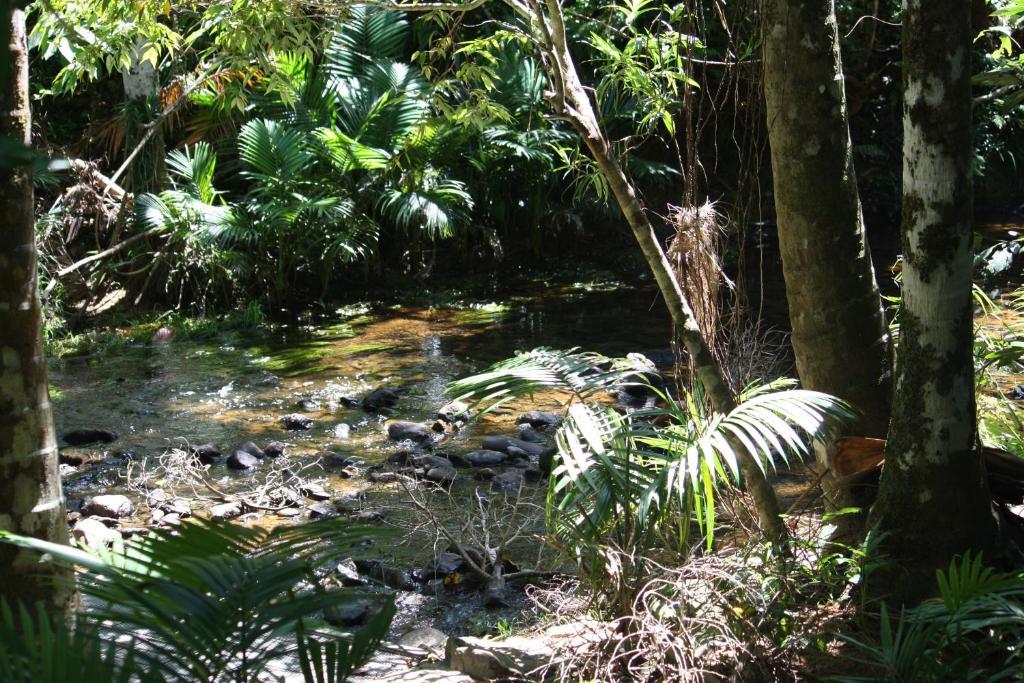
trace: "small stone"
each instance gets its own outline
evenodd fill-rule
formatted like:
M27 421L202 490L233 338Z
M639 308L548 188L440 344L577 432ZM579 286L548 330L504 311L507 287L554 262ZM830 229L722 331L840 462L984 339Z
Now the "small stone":
M263 452L266 457L275 458L281 457L285 455L286 446L283 442L277 441L271 441L264 447Z
M122 536L119 532L106 526L106 525L94 518L86 518L77 522L72 530L72 536L78 546L98 549L105 548L121 540Z
M437 418L449 423L455 423L456 421L468 419L471 415L468 404L464 402L456 400L449 403L442 407L436 414Z
M291 518L299 516L302 512L298 508L292 507L287 507L277 511L276 514L281 517L287 518Z
M359 469L354 466L346 466L336 471L336 474L342 478L348 479L357 478L360 474Z
M335 438L344 440L350 438L351 432L351 425L344 423L340 423L335 426L333 432Z
M383 520L385 516L383 510L378 508L373 508L356 512L351 517L352 520L358 522L375 522Z
M172 342L176 334L174 329L166 326L162 326L154 332L150 339L150 344L155 345L165 345Z
M300 399L296 404L296 407L303 411L310 412L321 410L321 404L316 400L308 398Z
M227 459L226 463L229 468L239 470L246 470L251 469L259 463L259 459L255 456L244 451L239 450L235 452Z
M333 501L333 504L339 512L353 512L361 507L365 501L365 497L359 494L354 493L350 493L339 497Z
M336 516L338 513L336 509L331 505L326 503L317 503L308 507L308 514L311 519L324 518Z
M281 422L285 429L293 431L299 431L311 429L314 423L313 419L297 413L282 416Z
M312 483L307 483L299 486L299 492L306 497L316 501L325 501L330 499L330 494L328 491L318 484Z
M337 565L335 571L339 578L342 584L349 587L366 585L367 581L360 576L354 561L350 558L346 558Z
M174 513L169 513L164 516L161 521L162 524L170 526L179 526L181 523L181 518L178 514Z
M129 517L134 511L134 506L130 500L126 496L117 494L108 494L95 496L87 501L83 507L83 513L89 516L97 516L113 518Z
M480 480L490 480L494 479L497 474L492 468L486 467L480 469L476 474L476 478Z
M425 650L436 654L444 652L448 636L436 628L428 627L419 627L411 630L399 638L398 644L404 647Z
M210 510L210 514L213 519L230 519L242 515L242 509L240 503L233 501L213 506Z

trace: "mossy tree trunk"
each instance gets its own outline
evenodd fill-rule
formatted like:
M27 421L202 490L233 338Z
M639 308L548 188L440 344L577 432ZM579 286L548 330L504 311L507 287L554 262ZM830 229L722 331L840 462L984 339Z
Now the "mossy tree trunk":
M144 56L145 43L140 40L133 51L131 65L121 74L125 97L125 121L124 154L126 159L144 139L152 126L157 126L127 170L124 181L125 188L136 194L147 192L159 192L165 180L165 141L158 120L161 110L159 81L156 66Z
M40 302L38 298L32 179L27 168L0 169L0 204L3 208L0 229L0 529L59 543L68 542L67 526L48 391L46 360L42 350ZM0 543L0 596L29 604L40 602L56 615L68 615L74 595L71 573L51 563L41 564L35 552ZM30 120L27 55L24 11L7 7L2 18L11 28L4 64L8 71L4 80L0 110L0 135L30 143Z
M797 368L803 387L839 396L859 409L863 416L857 429L863 436L884 437L888 427L891 393L891 363L887 327L866 238L852 154L834 0L768 0L765 26L764 79L778 231ZM823 482L830 504L842 508L855 503L840 481L826 475Z
M893 563L869 588L875 596L888 596L896 603L914 601L935 590L934 570L946 567L953 556L971 549L992 549L997 531L977 438L972 349L973 331L971 228L972 210L971 157L971 51L970 4L961 0L906 0L903 15L903 207L902 211L903 293L893 413L878 499L872 510L872 520L886 536L882 546Z

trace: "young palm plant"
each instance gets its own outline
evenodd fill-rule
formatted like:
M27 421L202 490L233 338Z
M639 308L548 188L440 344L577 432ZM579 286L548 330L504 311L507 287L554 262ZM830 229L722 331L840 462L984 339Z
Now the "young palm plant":
M112 680L251 681L264 680L272 666L291 666L300 670L305 680L320 683L340 681L367 659L386 632L395 609L389 599L377 599L377 612L356 632L340 631L324 621L321 613L359 598L350 590L332 586L324 567L354 546L380 536L381 531L340 525L329 521L273 529L245 528L224 522L194 521L173 532L156 532L108 550L82 550L0 532L0 540L35 549L54 560L82 568L77 584L93 606L79 614L74 628L34 615L30 608L4 605L0 633L0 679L16 681Z
M554 388L573 394L565 419L556 436L559 457L551 475L548 503L549 519L558 542L576 555L583 569L600 585L610 572L622 570L621 561L611 559L622 549L641 557L653 549L667 550L682 556L692 552L691 531L695 524L709 550L714 540L716 498L722 490L743 485L738 462L741 448L766 472L779 460L809 456L813 440L824 438L854 415L851 408L840 400L821 393L792 388L793 382L778 382L745 391L737 408L725 416L708 411L699 386L677 399L665 391L648 386L661 400L660 406L623 413L600 403L600 394L622 383L647 383L642 369L627 359L614 360L590 353L537 349L500 362L484 373L452 383L448 393L488 410L514 397Z

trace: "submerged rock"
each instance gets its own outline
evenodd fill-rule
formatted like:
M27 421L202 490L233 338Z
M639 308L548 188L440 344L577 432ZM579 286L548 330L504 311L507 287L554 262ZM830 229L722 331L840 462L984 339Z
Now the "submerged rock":
M293 413L283 416L280 420L285 429L292 431L297 431L310 430L314 423L313 419L297 413Z
M353 466L362 462L356 458L331 451L320 451L315 456L319 458L322 465L327 468L343 468Z
M517 424L526 424L535 429L553 429L558 427L562 424L563 418L555 413L536 411L531 411L522 415L517 418Z
M263 452L266 457L275 458L280 457L285 455L285 451L287 447L285 443L278 441L272 441L267 444L263 450Z
M265 452L255 444L253 442L249 441L240 446L238 450L239 451L247 453L259 459L263 459L265 456Z
M398 402L400 397L397 391L393 389L385 387L381 387L374 390L362 399L362 405L363 409L369 412L377 412L381 410L394 407Z
M212 443L208 443L191 447L190 452L199 459L202 464L213 464L220 458L222 454L219 448Z
M106 517L115 519L130 516L134 511L134 506L130 499L123 495L117 494L107 494L95 496L86 501L82 509L83 514L90 516Z
M68 445L75 446L82 446L97 443L111 443L117 440L119 437L118 433L112 431L100 429L80 429L65 433L62 438Z
M524 478L523 474L520 470L514 469L499 474L492 479L492 486L495 490L502 491L518 491L522 486L524 482Z
M516 438L500 436L489 436L484 438L482 445L483 449L502 452L508 454L510 448L515 448L531 457L537 457L547 449L544 446Z
M308 398L298 400L295 406L299 409L308 412L319 411L321 408L321 404L316 400Z

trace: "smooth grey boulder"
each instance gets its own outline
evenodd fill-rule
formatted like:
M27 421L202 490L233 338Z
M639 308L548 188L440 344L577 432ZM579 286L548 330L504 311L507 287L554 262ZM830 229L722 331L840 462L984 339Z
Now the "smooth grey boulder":
M107 526L97 519L93 518L85 518L77 522L72 529L72 536L78 546L98 549L105 548L121 540L122 536L120 532Z
M226 464L230 469L241 470L246 470L254 468L259 462L259 458L245 451L238 450L227 458Z
M385 387L381 387L374 390L364 397L362 401L362 405L363 409L369 412L377 412L381 410L394 407L398 402L400 397L397 391L393 389Z
M422 423L416 423L399 421L388 424L387 431L389 438L395 441L412 441L418 443L430 440L432 435L430 428Z
M82 509L83 514L90 516L95 516L112 518L116 519L130 516L134 511L134 506L130 499L123 495L117 494L104 494L95 496L86 501Z
M486 467L496 465L505 462L508 458L507 453L496 450L483 449L469 453L464 456L467 461L474 467Z

